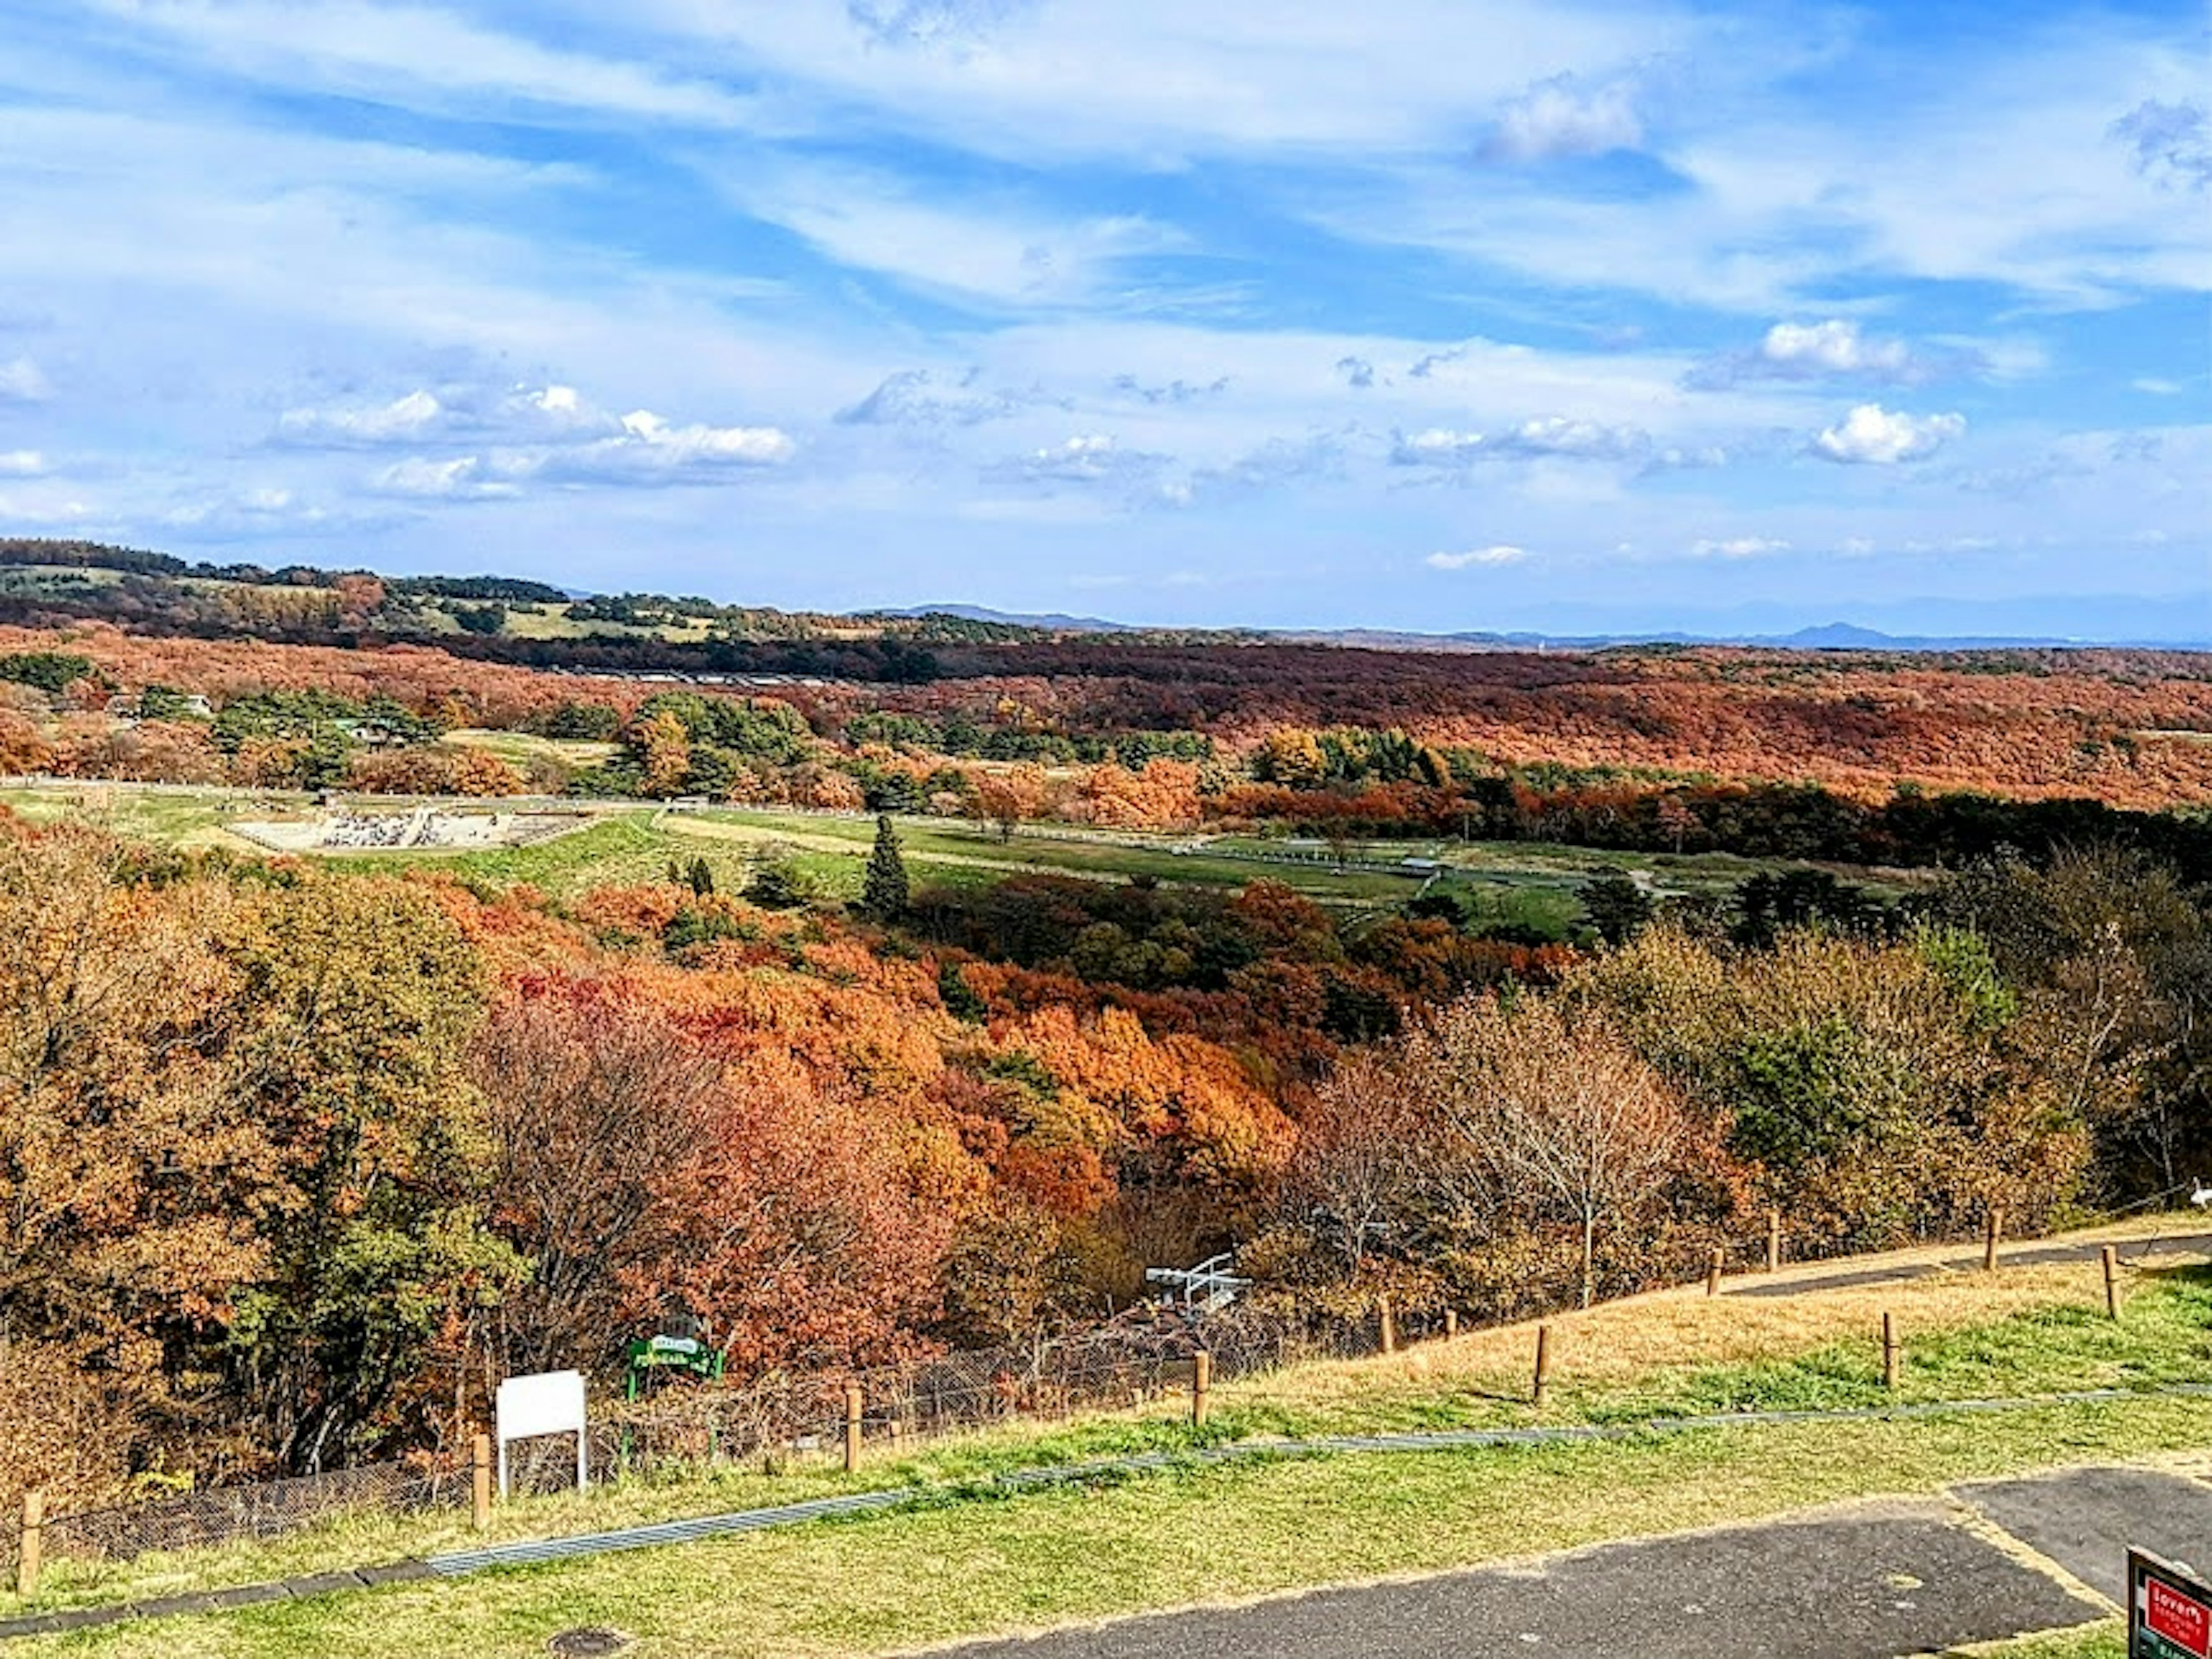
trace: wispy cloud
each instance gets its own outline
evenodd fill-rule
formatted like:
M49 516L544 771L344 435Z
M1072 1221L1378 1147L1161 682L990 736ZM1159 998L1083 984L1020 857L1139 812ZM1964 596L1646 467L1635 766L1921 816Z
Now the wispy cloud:
M1556 458L1588 460L1619 461L1639 459L1651 448L1650 435L1639 428L1560 416L1533 418L1486 433L1434 428L1395 438L1390 458L1395 465L1458 467L1477 460Z
M1037 404L1052 402L1036 392L1019 394L982 388L982 371L972 368L955 377L941 377L927 369L902 370L885 377L866 398L837 411L834 419L842 425L963 427L1011 418ZM1073 400L1060 399L1058 406L1066 408Z
M2159 183L2195 191L2212 185L2212 123L2203 108L2191 101L2167 104L2148 100L2112 125L2111 136L2128 146L2136 171Z
M714 173L715 182L747 214L790 230L838 264L892 278L926 293L997 307L1061 307L1095 299L1124 262L1182 247L1188 240L1180 230L1139 213L1056 213L1020 200L980 201L937 196L881 169L792 162L778 167Z
M1746 560L1791 551L1792 544L1789 540L1754 536L1739 536L1718 539L1701 538L1692 544L1688 550L1693 558L1718 558L1727 560Z
M720 127L741 125L755 113L753 103L714 83L613 57L596 57L543 46L522 35L474 24L453 9L348 0L301 6L275 0L94 0L100 8L141 29L155 31L228 71L261 77L294 92L305 87L442 110L477 107L489 100L511 115L535 107Z
M1480 153L1486 161L1522 164L1567 158L1593 156L1639 147L1645 131L1636 105L1635 87L1625 79L1595 86L1583 85L1572 76L1556 76L1507 103Z
M1522 562L1529 556L1526 549L1510 544L1496 544L1461 551L1431 553L1423 562L1437 570L1455 571L1475 568L1496 568Z
M52 385L37 364L27 357L19 357L0 363L0 402L36 403L45 401L52 393Z

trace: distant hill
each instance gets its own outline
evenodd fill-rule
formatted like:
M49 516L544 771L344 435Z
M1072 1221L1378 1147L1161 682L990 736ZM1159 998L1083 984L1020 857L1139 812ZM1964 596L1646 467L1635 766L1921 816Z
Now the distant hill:
M870 611L859 615L918 621L937 617L1047 631L1093 633L1124 633L1157 631L1109 620L1059 613L1013 613L971 605L943 604Z

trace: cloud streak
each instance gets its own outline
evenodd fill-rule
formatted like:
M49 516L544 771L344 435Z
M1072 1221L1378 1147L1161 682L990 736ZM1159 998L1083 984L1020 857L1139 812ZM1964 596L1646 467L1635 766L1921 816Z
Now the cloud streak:
M1424 562L1431 568L1445 571L1457 571L1477 568L1493 568L1522 562L1529 556L1527 550L1515 545L1500 544L1461 551L1431 553Z

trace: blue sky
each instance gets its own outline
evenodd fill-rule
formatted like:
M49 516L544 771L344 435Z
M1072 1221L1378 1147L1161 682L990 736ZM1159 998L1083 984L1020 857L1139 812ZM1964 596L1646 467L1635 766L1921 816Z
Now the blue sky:
M208 557L526 574L592 589L648 588L805 608L959 601L1162 622L1457 629L1771 629L1843 617L1893 628L2212 639L2212 42L2201 4L1602 4L1577 0L10 0L0 12L0 532L93 536Z

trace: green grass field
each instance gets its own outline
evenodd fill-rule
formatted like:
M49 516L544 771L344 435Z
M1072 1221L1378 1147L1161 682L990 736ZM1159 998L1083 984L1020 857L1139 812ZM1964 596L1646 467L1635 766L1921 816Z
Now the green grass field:
M297 812L309 808L309 797L282 792L153 790L131 785L87 781L60 786L0 789L0 805L35 823L48 823L72 817L95 823L121 836L164 845L201 847L226 843L236 850L249 845L227 834L223 826L232 821Z
M1787 866L1719 854L1625 856L1540 843L1376 842L1348 847L1351 868L1314 860L1312 845L1258 838L1018 832L1009 840L963 821L904 817L897 823L908 868L918 881L969 888L1028 872L1119 882L1142 876L1175 885L1233 891L1255 880L1278 881L1318 902L1364 916L1389 914L1424 890L1456 896L1479 927L1519 926L1548 937L1567 937L1582 924L1581 887L1604 869L1632 869L1656 892L1721 896L1749 875ZM858 896L862 865L875 833L872 818L733 807L666 814L650 804L578 803L602 820L589 829L528 849L344 855L347 867L386 870L424 866L495 884L526 882L556 896L568 896L593 885L658 878L670 859L706 858L723 890L738 890L763 857L792 863L825 901L843 902ZM77 813L131 836L177 845L246 847L223 830L234 819L308 810L306 796L88 783L0 791L0 802L39 822ZM596 763L611 753L611 745L501 732L460 732L448 740L483 749L520 766L544 758L572 769ZM1362 869L1359 861L1395 866L1408 858L1434 860L1434 872Z

